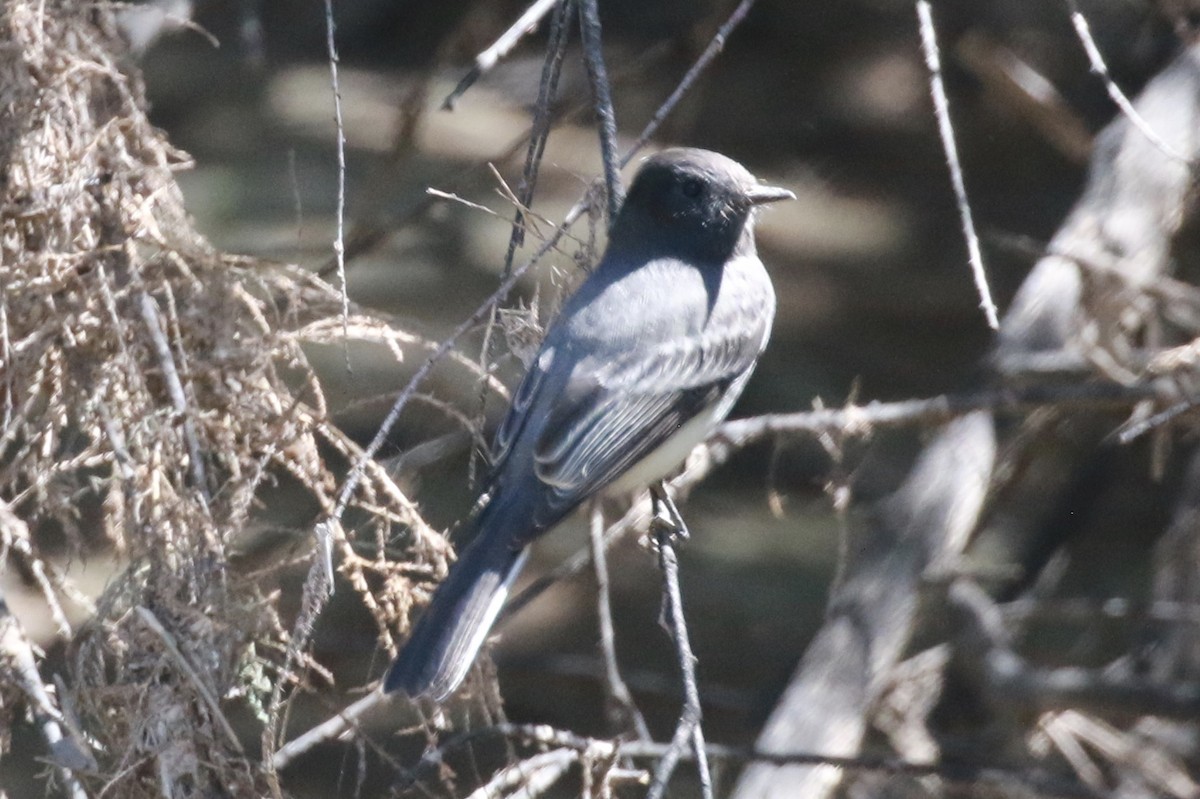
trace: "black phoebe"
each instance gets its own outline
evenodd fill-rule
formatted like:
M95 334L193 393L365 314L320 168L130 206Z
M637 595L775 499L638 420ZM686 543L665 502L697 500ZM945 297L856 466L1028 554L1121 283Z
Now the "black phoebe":
M383 689L442 701L461 684L491 628L526 556L526 546L591 496L640 489L666 476L729 413L768 341L776 304L772 283L756 253L753 226L756 205L795 197L787 190L761 186L745 168L723 155L698 149L674 149L646 158L612 228L605 256L554 320L496 435L486 503L470 523L476 534L442 583L386 677Z

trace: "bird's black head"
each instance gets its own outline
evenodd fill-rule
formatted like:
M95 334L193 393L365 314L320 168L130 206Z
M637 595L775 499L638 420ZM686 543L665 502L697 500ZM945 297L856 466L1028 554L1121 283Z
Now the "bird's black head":
M761 185L742 165L720 154L706 150L681 148L667 150L645 159L635 177L612 231L610 249L638 252L643 255L684 257L704 262L722 263L735 253L754 251L752 210L759 204L795 197L790 191Z

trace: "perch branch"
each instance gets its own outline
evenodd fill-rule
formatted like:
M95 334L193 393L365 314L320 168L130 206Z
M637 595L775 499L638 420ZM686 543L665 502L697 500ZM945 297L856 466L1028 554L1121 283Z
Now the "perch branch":
M682 754L690 742L694 753L703 796L708 799L713 797L712 780L708 765L702 728L702 710L695 675L696 659L691 648L687 630L678 573L678 561L674 541L690 537L685 523L664 485L660 485L651 492L656 511L652 518L651 526L656 538L663 577L663 613L664 625L674 640L684 689L683 708L670 746L657 765L646 799L661 799ZM667 514L665 519L661 514L662 510Z
M1069 799L1108 799L1109 794L1027 767L1010 767L958 762L918 763L895 758L863 756L839 757L801 751L774 751L709 743L704 747L708 759L734 763L761 763L778 766L797 765L823 765L854 773L881 773L899 776L921 777L936 776L954 784L967 787L987 784L1020 786L1041 796ZM672 746L669 742L639 741L617 741L593 738L547 725L504 723L465 732L452 737L436 749L426 753L398 788L407 789L423 776L436 773L450 753L482 739L498 736L538 746L575 751L583 761L614 758L619 755L639 760L661 760ZM694 752L684 750L679 757L685 761L694 761Z

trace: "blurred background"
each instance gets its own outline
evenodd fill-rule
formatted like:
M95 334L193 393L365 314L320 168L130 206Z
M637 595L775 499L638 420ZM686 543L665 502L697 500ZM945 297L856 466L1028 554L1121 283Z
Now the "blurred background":
M734 416L939 394L976 386L991 341L974 289L929 94L911 2L761 0L651 143L718 149L799 198L763 213L757 239L781 300L772 342ZM390 316L395 326L437 342L469 315L500 282L512 213L501 183L516 187L543 60L544 24L447 111L439 107L472 62L526 7L518 2L344 0L334 4L346 149L347 278L351 301ZM139 44L153 120L195 163L177 176L199 228L220 249L321 269L332 259L338 184L334 113L322 3L196 0L191 24ZM750 744L819 621L835 565L841 524L828 494L843 485L864 502L896 486L921 438L913 432L882 435L832 451L815 441L750 448L710 478L683 508L694 536L682 549L682 578L710 741ZM957 141L992 288L1002 309L1078 194L1093 135L1115 112L1071 28L1067 4L1038 0L968 0L935 8ZM506 711L513 720L547 722L589 734L606 734L592 578L584 575L553 588L505 625L495 656ZM733 8L731 2L603 0L601 14L622 149L629 145ZM672 645L658 624L660 587L654 556L631 536L610 555L618 652L624 674L657 739L670 737L680 701ZM583 65L574 42L566 57L558 104L568 113L551 135L532 208L551 223L560 219L602 168ZM425 357L417 351L400 366L383 347L354 346L348 356L340 345L312 349L337 420L358 439L370 440L390 402ZM1080 1L1116 82L1132 95L1178 46L1171 24L1159 5L1134 0ZM466 369L442 366L395 427L386 455L397 456L481 417L489 437L504 402L487 397ZM384 668L371 619L345 590L321 617L315 653L344 686L363 685ZM399 472L430 523L448 530L470 510L479 461L463 448L429 466ZM545 260L508 301L545 319L578 278L590 235L602 249L603 221L577 223L574 242ZM576 517L537 545L528 580L585 545L583 521ZM492 349L499 377L511 386L521 370L515 327ZM317 762L298 767L299 780L319 796L339 785L339 771ZM1133 589L1117 575L1105 585L1082 581L1080 595L1118 596ZM326 716L328 707L298 705L293 730ZM312 517L284 508L276 525L303 530ZM1144 536L1126 546L1080 557L1115 558L1146 548ZM1135 489L1151 504L1163 490L1139 472ZM495 213L426 194L429 187L460 196ZM483 335L475 335L460 350L478 360ZM21 615L35 632L33 600ZM540 240L532 234L518 264Z

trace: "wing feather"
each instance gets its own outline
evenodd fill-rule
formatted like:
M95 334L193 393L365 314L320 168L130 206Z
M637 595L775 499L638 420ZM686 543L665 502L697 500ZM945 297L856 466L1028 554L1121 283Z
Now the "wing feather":
M541 431L535 450L536 477L552 489L545 508L547 519L568 510L588 496L599 491L662 444L687 421L720 400L732 383L753 366L762 346L762 335L754 331L748 336L744 330L669 342L613 361L598 370L584 368L573 376Z

